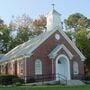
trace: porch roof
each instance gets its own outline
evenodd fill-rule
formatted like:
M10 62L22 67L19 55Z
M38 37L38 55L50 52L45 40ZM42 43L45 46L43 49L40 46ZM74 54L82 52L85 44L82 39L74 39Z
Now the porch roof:
M60 44L62 45L57 45L49 54L48 56L50 56L48 57L54 59L58 54L58 53L63 47L64 52L65 51L71 60L73 58L73 54L67 49L69 48L66 48L64 44Z

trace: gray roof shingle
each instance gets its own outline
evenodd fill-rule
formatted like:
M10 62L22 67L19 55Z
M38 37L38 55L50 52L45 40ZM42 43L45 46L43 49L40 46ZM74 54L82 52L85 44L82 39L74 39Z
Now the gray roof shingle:
M11 60L15 58L27 55L30 56L34 49L34 47L35 47L41 42L45 39L46 39L47 36L52 32L54 32L54 30L52 30L48 32L45 32L39 35L40 36L34 36L36 37L32 38L26 42L17 46L13 49L4 55L4 56L0 61L1 62L8 61L6 60Z

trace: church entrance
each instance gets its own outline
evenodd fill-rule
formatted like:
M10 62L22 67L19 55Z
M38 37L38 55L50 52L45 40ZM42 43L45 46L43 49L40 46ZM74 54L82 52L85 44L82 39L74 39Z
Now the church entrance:
M60 80L65 79L70 80L70 65L68 57L64 55L59 55L56 59L56 80Z

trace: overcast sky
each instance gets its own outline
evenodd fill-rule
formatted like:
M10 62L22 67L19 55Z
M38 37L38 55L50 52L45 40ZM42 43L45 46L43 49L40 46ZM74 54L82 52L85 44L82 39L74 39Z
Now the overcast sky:
M53 3L55 4L55 8L58 12L62 14L61 20L62 18L62 20L66 18L70 15L77 12L81 13L89 18L90 18L90 0L0 0L0 17L6 22L4 23L8 23L11 19L12 16L20 16L25 13L26 14L30 16L30 17L34 19L37 18L38 18L39 15L47 15L47 14L51 9L52 11L52 7L51 4Z

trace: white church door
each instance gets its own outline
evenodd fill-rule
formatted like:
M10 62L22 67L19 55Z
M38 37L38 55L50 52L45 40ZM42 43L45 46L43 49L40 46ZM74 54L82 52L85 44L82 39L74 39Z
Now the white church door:
M60 80L65 79L70 80L70 65L68 57L64 55L59 55L56 59L56 80Z

